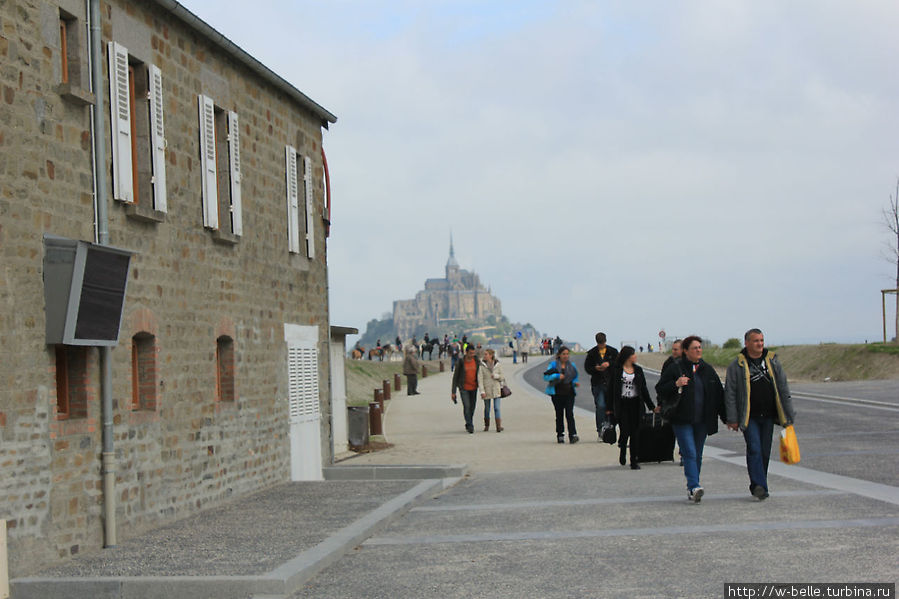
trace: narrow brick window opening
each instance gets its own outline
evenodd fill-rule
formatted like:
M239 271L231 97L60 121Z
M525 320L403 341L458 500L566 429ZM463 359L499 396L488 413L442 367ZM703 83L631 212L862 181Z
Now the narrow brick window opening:
M235 355L233 339L227 336L222 336L217 339L216 356L216 371L217 375L216 384L217 390L216 397L217 401L226 402L232 402L236 400L235 383Z
M132 339L132 410L156 411L158 403L158 392L157 388L158 368L155 336L147 333L138 333Z
M60 83L65 84L70 84L75 87L80 87L81 83L80 60L79 52L80 46L79 39L78 21L76 17L60 9L59 16L59 36Z
M87 349L83 347L59 345L56 348L57 419L73 419L86 418L89 393L87 370Z

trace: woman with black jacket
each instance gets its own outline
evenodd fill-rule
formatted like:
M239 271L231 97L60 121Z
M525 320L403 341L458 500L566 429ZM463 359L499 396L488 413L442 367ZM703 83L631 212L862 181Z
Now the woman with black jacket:
M615 417L619 425L619 446L620 450L619 461L621 465L625 465L627 446L630 438L630 467L635 470L640 469L637 458L637 433L641 424L644 404L652 411L659 411L653 403L648 390L643 369L636 364L636 353L634 348L626 345L622 347L610 378L609 390Z
M656 388L663 412L671 423L683 458L689 500L698 504L704 493L700 480L703 447L707 436L717 433L719 417L723 422L725 415L723 389L720 379L713 367L702 360L702 340L697 336L689 336L682 341L683 356L663 370Z

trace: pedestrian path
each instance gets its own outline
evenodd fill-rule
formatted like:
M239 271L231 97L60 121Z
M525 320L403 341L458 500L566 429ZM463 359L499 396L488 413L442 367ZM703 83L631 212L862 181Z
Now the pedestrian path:
M386 408L385 435L393 447L352 458L351 462L357 464L467 464L470 473L586 467L617 464L618 454L617 447L599 443L593 414L579 408L575 410L576 424L581 441L574 445L557 443L553 408L548 396L537 391L522 379L524 371L535 365L536 359L527 364L512 364L511 359L503 358L501 362L512 395L500 401L504 431L496 434L492 417L489 431L483 432L483 402L479 400L474 420L475 434L465 433L461 401L454 405L450 398L451 377L449 371L418 380L420 395L407 396L404 391L394 393ZM590 393L589 385L580 387L579 394Z

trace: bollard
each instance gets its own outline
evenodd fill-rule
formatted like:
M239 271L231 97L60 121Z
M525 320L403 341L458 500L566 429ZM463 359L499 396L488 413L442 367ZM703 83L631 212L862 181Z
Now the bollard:
M401 379L400 374L396 373L394 375L394 391L398 391L397 392L401 390Z
M422 365L422 378L426 378L427 376L427 367L426 365Z
M379 404L382 414L384 409L383 390L376 388L374 391L374 400Z
M390 400L391 398L391 389L388 380L384 379L386 380L382 380L382 384L384 397L385 400Z
M382 418L381 419L382 411L377 401L369 403L370 429L371 436L378 435L383 435Z
M441 372L441 373L445 371L445 364L443 360L439 361L439 372Z

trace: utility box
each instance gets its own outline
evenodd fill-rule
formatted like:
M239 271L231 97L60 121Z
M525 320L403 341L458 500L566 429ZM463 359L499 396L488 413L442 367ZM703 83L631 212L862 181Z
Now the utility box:
M45 235L43 269L46 322L46 343L88 346L117 346L124 303L130 262L132 251L49 235Z

